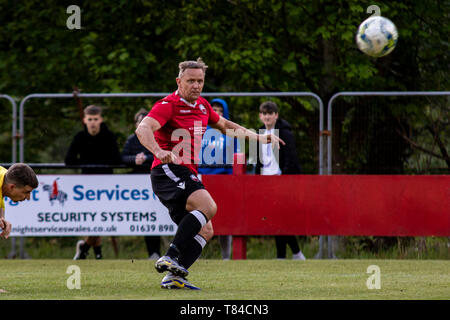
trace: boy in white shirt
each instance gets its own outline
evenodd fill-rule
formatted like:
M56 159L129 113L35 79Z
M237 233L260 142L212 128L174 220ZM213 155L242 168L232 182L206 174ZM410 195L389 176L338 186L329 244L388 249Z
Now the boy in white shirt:
M295 147L295 141L291 126L285 119L279 119L278 108L274 102L270 101L266 101L260 105L260 111L259 116L264 125L260 129L262 134L273 134L278 135L285 143L285 145L280 145L280 149L272 148L272 144L259 144L259 150L262 161L258 161L256 168L256 174L267 175L296 174L301 174L301 169ZM275 236L277 251L277 259L286 259L286 247L288 244L293 253L293 259L298 260L306 260L299 247L296 236L290 235Z

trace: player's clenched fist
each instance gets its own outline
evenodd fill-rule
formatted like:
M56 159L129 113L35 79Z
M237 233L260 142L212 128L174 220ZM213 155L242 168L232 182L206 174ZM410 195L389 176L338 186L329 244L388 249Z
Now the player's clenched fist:
M177 157L170 151L164 150L160 150L156 155L157 158L163 163L176 163L177 161Z
M2 218L0 220L0 228L3 230L1 234L0 235L1 238L6 239L8 238L11 231L11 223Z

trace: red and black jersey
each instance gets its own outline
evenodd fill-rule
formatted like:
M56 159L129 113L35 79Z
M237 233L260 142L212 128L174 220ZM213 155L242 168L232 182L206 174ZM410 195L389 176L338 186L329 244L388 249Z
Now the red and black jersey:
M193 105L178 95L178 90L170 95L158 101L149 112L147 116L152 117L160 123L161 128L154 133L155 139L161 149L171 151L181 159L180 165L184 165L196 174L198 170L199 157L199 153L202 149L201 143L203 135L206 130L208 124L213 124L218 122L220 117L212 108L206 99L199 97ZM160 164L162 162L155 157L152 166L152 168Z

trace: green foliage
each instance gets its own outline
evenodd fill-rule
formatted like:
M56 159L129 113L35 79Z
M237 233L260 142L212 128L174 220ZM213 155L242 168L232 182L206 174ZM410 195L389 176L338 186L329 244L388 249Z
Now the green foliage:
M334 131L333 143L337 145L336 160L339 165L339 173L374 174L425 174L448 173L450 162L448 155L450 127L448 122L450 109L448 101L449 97L443 97L356 97L337 100L333 107L336 112L335 121L341 123L340 127Z
M74 85L84 92L170 92L174 90L178 63L183 60L202 57L209 66L205 91L311 91L319 94L326 105L328 98L335 92L353 90L448 90L449 42L448 3L438 1L378 2L382 15L394 21L400 33L399 45L388 57L374 59L364 55L355 46L354 35L359 24L368 17L365 9L372 3L368 1L321 0L317 1L217 1L213 0L193 1L126 1L113 2L91 1L81 3L81 30L66 29L67 9L70 1L57 2L32 0L27 2L3 1L0 7L0 69L0 91L21 98L30 93L45 92L72 92ZM75 101L65 100L65 111L51 101L46 108L42 102L34 114L27 105L26 160L40 163L46 159L59 160L64 152L63 138L74 133L77 125L77 109ZM317 173L318 108L310 101L284 97L280 115L289 120L296 130L298 146L306 173ZM148 107L152 102L111 100L107 116L121 143L132 132L131 115L143 105ZM257 111L258 101L234 98L230 110L243 125L258 128ZM7 152L2 152L2 161L10 161ZM3 122L0 132L6 132L10 129ZM2 136L1 148L10 149Z

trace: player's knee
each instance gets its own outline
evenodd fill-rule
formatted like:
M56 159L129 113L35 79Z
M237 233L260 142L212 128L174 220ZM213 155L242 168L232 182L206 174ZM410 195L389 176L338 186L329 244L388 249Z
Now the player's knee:
M211 220L213 218L217 211L217 206L215 202L211 199L210 201L204 204L200 210L206 216L208 220Z
M215 202L215 201L212 200L209 207L210 219L216 214L217 210L217 206Z
M215 202L210 195L206 190L202 189L203 190L198 190L190 195L188 199L187 198L186 209L187 211L198 210L202 212L207 218L209 220L213 218L217 211L217 206Z

